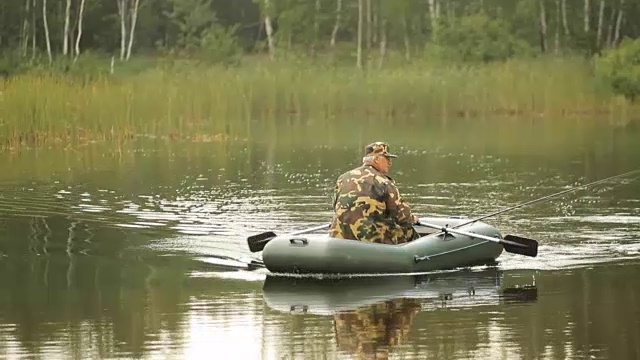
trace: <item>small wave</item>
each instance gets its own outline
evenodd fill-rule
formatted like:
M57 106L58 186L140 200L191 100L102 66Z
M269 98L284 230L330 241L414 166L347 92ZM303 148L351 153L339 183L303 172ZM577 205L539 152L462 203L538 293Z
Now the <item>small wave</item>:
M214 272L202 271L194 271L190 273L190 277L203 278L216 278L230 280L239 280L253 282L260 282L265 280L269 272L265 269L258 269L251 271L247 270L227 271L218 271Z
M611 262L617 262L636 259L640 251L640 244L636 243L627 244L613 243L594 243L584 244L562 244L540 245L537 258L524 257L507 253L503 254L499 259L499 268L503 270L520 270L524 269L539 270L554 270L575 268Z
M361 278L391 277L415 276L439 274L455 273L461 270L459 269L450 269L448 270L444 270L421 272L391 273L338 273L334 274L312 273L285 273L275 272L269 273L269 276L275 277L316 279L320 280L325 279L338 279Z
M560 222L572 221L579 222L601 223L618 224L640 224L640 216L624 215L598 215L594 216L573 216L553 217L549 217L545 219L549 221Z

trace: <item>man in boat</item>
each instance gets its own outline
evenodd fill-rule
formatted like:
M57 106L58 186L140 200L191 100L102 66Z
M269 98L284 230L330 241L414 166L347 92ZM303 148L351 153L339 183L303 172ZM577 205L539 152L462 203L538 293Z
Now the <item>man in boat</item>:
M362 166L351 170L339 176L334 189L333 204L335 215L330 226L329 234L333 237L387 244L399 244L416 239L418 235L413 227L418 221L418 217L412 213L409 205L400 195L394 180L388 175L391 164L391 159L399 156L389 153L388 143L380 142L375 142L366 146Z

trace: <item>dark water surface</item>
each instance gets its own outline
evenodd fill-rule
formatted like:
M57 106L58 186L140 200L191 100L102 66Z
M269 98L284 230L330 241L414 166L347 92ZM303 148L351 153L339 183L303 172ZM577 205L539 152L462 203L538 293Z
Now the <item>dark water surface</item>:
M246 237L269 229L281 234L330 221L330 195L335 177L358 164L364 144L385 139L401 157L393 162L392 175L416 213L474 217L582 184L640 168L640 125L636 122L534 119L530 120L460 121L417 126L369 122L338 129L321 122L297 122L275 127L257 123L248 138L204 143L180 143L142 138L135 143L118 146L96 145L66 150L44 149L1 154L0 165L0 358L155 358L291 359L451 358L640 359L640 303L640 182L630 176L485 220L503 231L540 240L538 258L502 253L496 267L480 267L412 276L358 277L331 281L269 275L265 269L250 270L233 268L260 255L248 252Z

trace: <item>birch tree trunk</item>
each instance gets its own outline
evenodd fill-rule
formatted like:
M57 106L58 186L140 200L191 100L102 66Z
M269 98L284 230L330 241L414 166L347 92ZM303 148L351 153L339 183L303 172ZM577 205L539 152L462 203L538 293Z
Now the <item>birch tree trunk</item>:
M371 48L372 28L371 24L372 22L371 16L372 14L371 4L371 0L366 0L366 37L365 41L367 51Z
M428 0L429 11L431 26L432 31L431 34L432 41L435 41L437 37L438 31L438 22L436 4L436 0Z
M406 16L403 17L404 37L405 57L406 60L410 60L411 56L411 50L409 32L409 28Z
M120 23L120 60L124 60L126 52L126 0L117 0L117 4L118 8Z
M37 32L36 17L36 7L37 5L36 0L33 0L32 3L31 9L32 9L31 13L32 19L31 24L32 30L31 34L32 38L31 37L32 43L31 42L32 51L32 58L30 59L34 60L36 55L36 36Z
M561 13L561 7L560 0L555 0L556 10L555 34L554 39L554 53L558 55L560 48L560 35Z
M135 32L137 21L139 5L139 0L135 0L134 2L133 9L131 15L130 30L126 55L126 60L128 61L130 59Z
M23 20L22 32L21 41L21 46L22 56L25 57L27 56L27 51L30 38L30 34L29 33L30 29L29 18L31 10L30 8L31 0L25 0L25 12Z
M584 0L584 32L587 33L590 31L590 0Z
M598 17L598 24L596 42L596 47L600 49L602 39L603 29L604 23L603 25L604 17L605 0L600 0L599 12Z
M358 0L358 16L357 39L357 68L362 70L362 48L363 16L363 5L364 7L363 0Z
M69 52L69 35L71 4L71 0L66 0L65 15L64 19L63 38L63 45L62 52L63 56L67 56Z
M612 44L614 46L619 43L620 37L620 32L622 21L624 14L624 8L625 0L620 0L617 19L616 21L614 38Z
M330 44L331 48L335 48L336 40L340 25L341 20L342 6L342 0L337 0L335 21L331 36Z
M616 17L616 10L612 8L610 15L608 26L607 45L607 47L611 47L613 42L614 32L614 25Z
M45 39L49 63L52 63L52 56L50 39L49 32L47 17L47 0L43 0L42 5L43 21L43 25L45 33Z
M373 5L372 6L371 14L372 22L372 37L371 41L373 47L378 42L379 32L379 8L375 4Z
M387 25L387 20L386 18L382 18L380 27L380 31L379 52L380 50L378 68L381 69L383 65L386 53L387 41L386 29Z
M319 34L320 23L321 1L319 0L315 0L314 26L314 31L312 44L311 49L312 56L316 56L317 45Z
M566 0L562 0L561 4L562 20L565 38L566 37L567 39L570 34L568 23L567 14L567 7ZM566 38L565 41L566 43Z
M539 0L539 5L540 27L540 41L541 49L542 53L546 53L547 49L547 31L546 12L544 4L544 0Z
M80 53L80 43L82 35L83 27L83 16L84 12L85 0L81 0L79 12L78 17L78 24L77 35L75 43L75 55L74 62L79 57Z
M270 0L264 0L265 15L264 22L267 39L269 55L269 59L273 60L275 56L275 47L273 37L273 29L270 16Z

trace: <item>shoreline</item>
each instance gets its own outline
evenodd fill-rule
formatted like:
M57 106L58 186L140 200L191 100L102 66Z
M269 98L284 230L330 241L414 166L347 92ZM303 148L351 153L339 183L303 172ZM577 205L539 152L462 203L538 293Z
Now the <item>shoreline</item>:
M223 141L225 137L243 136L255 121L270 123L274 126L311 119L338 126L348 119L365 124L373 118L406 125L417 124L427 121L439 122L460 119L474 119L505 118L530 121L542 118L567 119L594 117L624 122L631 121L640 107L616 95L593 74L592 64L582 58L539 58L469 66L446 66L426 63L363 73L351 68L330 68L318 65L283 62L259 62L236 67L188 67L175 71L152 67L130 75L85 78L75 75L52 73L44 74L28 73L5 79L0 88L0 103L7 114L0 119L0 149L91 141L125 141L140 134L148 134L171 139L210 138Z

